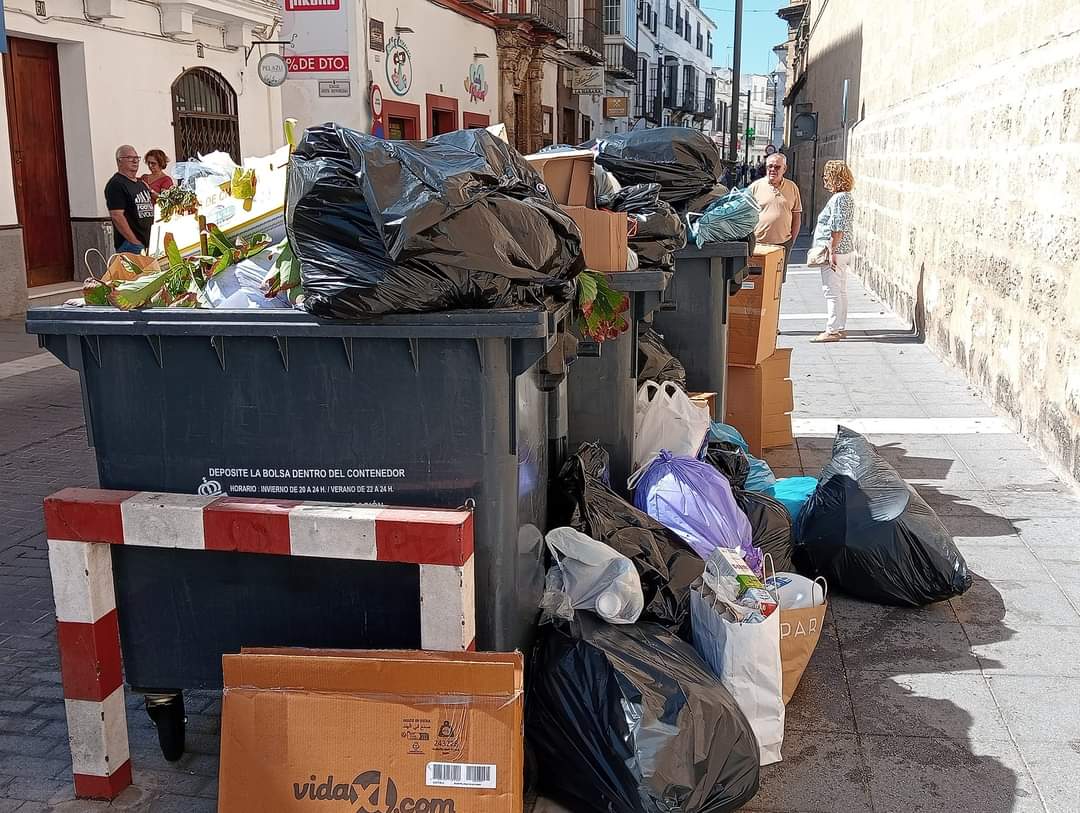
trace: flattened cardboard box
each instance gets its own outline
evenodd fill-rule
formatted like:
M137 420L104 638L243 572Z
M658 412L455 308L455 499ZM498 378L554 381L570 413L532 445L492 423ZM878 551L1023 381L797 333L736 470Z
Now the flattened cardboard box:
M556 202L563 205L595 207L595 197L593 177L594 155L590 150L574 150L561 152L541 153L525 156L525 160L540 174Z
M585 207L560 206L564 213L574 220L581 234L582 251L586 265L589 270L604 273L622 272L627 270L628 258L628 228L626 214Z
M521 813L523 806L523 656L519 653L257 649L223 657L224 684L218 813L271 813L296 811L358 813Z

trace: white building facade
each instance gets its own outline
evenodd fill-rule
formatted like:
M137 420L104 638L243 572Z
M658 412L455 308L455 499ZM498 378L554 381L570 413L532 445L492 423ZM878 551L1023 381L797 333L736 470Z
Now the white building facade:
M737 161L741 164L745 159L752 165L763 159L770 144L780 150L782 140L776 137L777 131L782 136L783 119L782 114L782 93L777 93L778 76L775 72L771 74L743 74L740 79L740 95L735 113L738 124ZM718 130L716 140L726 146L730 144L731 98L731 68L718 68L714 70ZM780 115L777 111L777 98L781 100ZM750 129L754 134L748 137Z
M685 126L712 132L715 115L716 92L712 66L716 25L697 3L678 0L643 0L639 5L639 40L637 72L637 94L634 101L635 126Z
M381 124L381 134L388 138L425 139L437 134L470 127L486 126L499 120L500 79L498 66L495 6L490 1L473 4L436 4L427 0L367 0L361 3L343 3L339 14L349 33L342 46L348 51L348 65L339 74L291 72L283 88L283 103L288 113L304 127L331 121L365 132L372 132ZM371 93L376 87L383 103L379 122L373 115ZM298 41L297 52L325 50L317 41L308 45ZM302 13L318 15L322 11L306 11Z
M283 143L280 91L264 86L257 77L258 50L247 56L252 39L272 37L278 13L276 4L257 0L187 0L177 3L130 0L5 0L8 41L0 99L0 148L9 168L0 173L0 316L19 314L30 304L46 304L72 294L87 275L82 256L89 247L112 253L112 228L104 202L103 187L116 170L115 153L120 144L132 144L142 154L155 147L177 161L220 148L239 160L244 155L265 155Z

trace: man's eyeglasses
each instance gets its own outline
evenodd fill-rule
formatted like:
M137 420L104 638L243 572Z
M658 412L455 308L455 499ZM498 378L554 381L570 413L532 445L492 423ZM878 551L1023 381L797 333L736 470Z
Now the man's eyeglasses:
M773 165L766 165L766 169L769 170L781 170L783 165L779 165L775 164Z
M134 155L132 156L121 156L120 155L119 160L136 160L136 161L140 160L138 155Z

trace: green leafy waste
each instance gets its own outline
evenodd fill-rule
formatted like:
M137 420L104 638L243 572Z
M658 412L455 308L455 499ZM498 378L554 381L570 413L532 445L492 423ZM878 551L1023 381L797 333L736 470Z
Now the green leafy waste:
M593 272L584 272L577 277L577 291L576 306L578 326L582 335L599 342L616 338L621 333L629 329L629 323L625 315L629 310L630 304L628 295L613 289L606 275Z

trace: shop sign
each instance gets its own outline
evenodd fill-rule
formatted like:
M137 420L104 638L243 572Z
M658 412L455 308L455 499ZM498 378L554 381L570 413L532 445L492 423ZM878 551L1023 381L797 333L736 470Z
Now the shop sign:
M604 114L605 118L621 118L629 116L629 96L610 96L604 98Z
M285 61L290 79L321 80L339 80L349 78L352 41L350 36L348 7L340 0L284 0L283 38L292 44L285 46Z
M388 82L393 93L399 96L403 96L407 94L412 84L412 75L411 54L404 40L399 36L394 36L385 44L386 60L385 71Z
M465 80L465 90L469 94L471 102L483 101L486 99L488 87L485 77L484 66L480 63L474 63L470 66L467 78Z
M261 81L269 87L280 87L287 79L287 66L285 61L278 53L267 53L260 58L258 65L258 75Z
M374 51L381 53L385 50L384 27L383 21L374 19L369 19L369 48Z
M588 67L584 68L575 68L571 75L571 88L573 92L580 95L603 94L605 90L605 73L603 67Z

